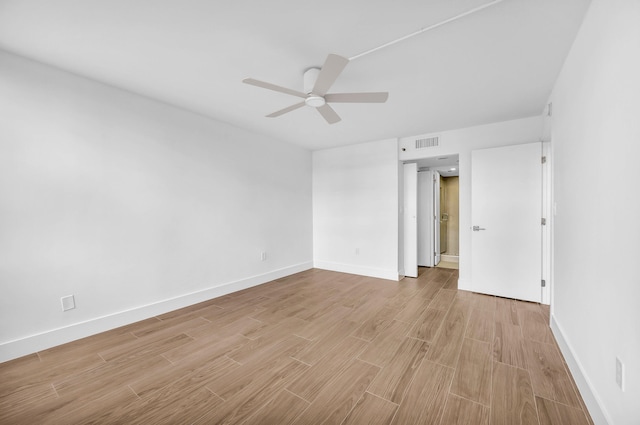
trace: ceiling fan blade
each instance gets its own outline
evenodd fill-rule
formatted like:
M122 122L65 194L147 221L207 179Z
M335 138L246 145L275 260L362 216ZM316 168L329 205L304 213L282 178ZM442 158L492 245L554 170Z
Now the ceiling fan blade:
M323 65L315 83L312 92L320 96L324 96L349 62L348 59L338 55L333 54L329 54Z
M272 118L280 116L284 114L305 106L305 101L298 103L288 107L272 113L266 116Z
M326 102L345 103L384 103L388 98L388 92L367 92L365 93L338 93L326 94L324 97Z
M318 111L330 125L338 122L342 120L341 119L333 109L327 104L317 108Z
M307 95L301 92L283 87L251 78L247 78L243 80L243 83L248 84L267 89L287 94L303 98L307 98Z

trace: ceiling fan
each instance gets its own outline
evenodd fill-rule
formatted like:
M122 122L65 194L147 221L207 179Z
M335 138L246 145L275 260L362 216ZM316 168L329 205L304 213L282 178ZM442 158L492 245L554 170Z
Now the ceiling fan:
M244 83L291 95L304 99L300 102L267 115L267 117L277 117L307 105L316 108L323 117L330 125L342 120L328 103L384 103L388 97L388 92L339 93L327 93L330 88L342 72L350 60L336 54L329 54L322 68L311 68L305 71L303 78L304 93L269 83L249 78L243 80Z

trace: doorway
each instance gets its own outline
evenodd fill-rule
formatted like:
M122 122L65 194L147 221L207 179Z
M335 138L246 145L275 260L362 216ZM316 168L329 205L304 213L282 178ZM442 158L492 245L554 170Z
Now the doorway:
M459 269L459 176L454 175L448 176L441 176L440 187L440 244L441 260L436 267L455 269Z

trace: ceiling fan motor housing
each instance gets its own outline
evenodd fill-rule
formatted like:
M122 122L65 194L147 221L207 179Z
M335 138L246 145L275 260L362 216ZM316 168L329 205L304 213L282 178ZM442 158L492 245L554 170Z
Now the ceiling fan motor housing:
M311 68L304 72L303 78L304 92L309 95L305 100L305 104L308 106L315 107L317 108L322 106L326 103L324 97L312 93L313 89L318 77L320 70L319 68Z
M317 80L320 70L319 68L310 68L304 72L303 81L304 93L311 94L314 86Z

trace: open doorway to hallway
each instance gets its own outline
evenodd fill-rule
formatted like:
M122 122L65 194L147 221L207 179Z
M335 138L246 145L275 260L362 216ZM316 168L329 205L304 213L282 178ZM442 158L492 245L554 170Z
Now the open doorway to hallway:
M459 176L455 175L443 176L441 171L440 182L440 210L439 214L440 220L439 224L440 228L440 243L441 261L435 266L442 268L459 269Z

